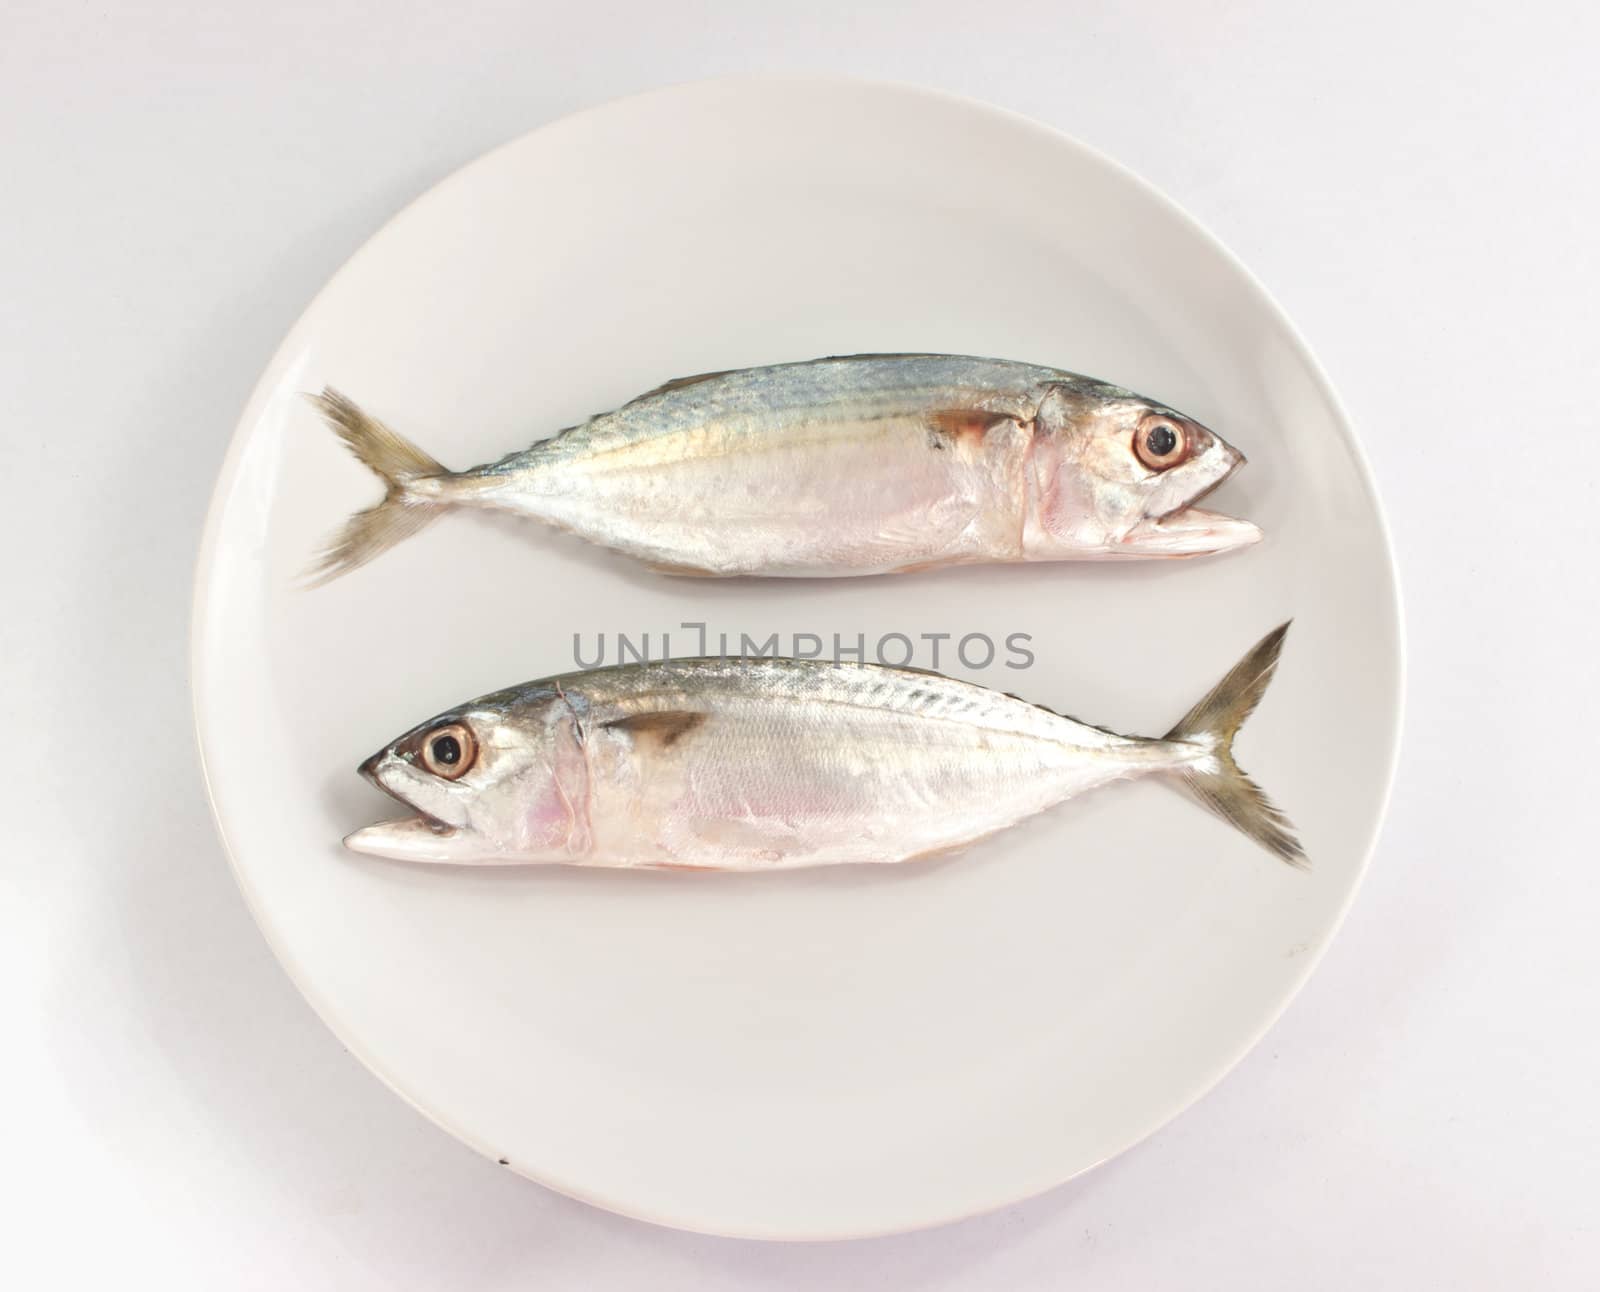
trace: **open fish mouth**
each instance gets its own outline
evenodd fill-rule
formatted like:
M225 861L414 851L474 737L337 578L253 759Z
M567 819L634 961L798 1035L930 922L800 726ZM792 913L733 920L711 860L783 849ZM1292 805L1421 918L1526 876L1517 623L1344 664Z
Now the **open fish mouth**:
M353 851L367 855L399 860L438 861L443 853L477 851L466 847L471 841L471 832L449 824L405 798L383 775L385 764L393 756L384 751L364 761L358 770L363 777L408 809L412 815L361 827L344 838L344 845Z
M1223 553L1252 545L1263 538L1262 530L1251 522L1192 506L1183 506L1161 517L1144 519L1134 526L1107 554L1114 556L1143 557L1183 557Z
M1230 448L1231 459L1226 468L1213 480L1167 511L1145 518L1133 526L1109 553L1114 556L1157 557L1183 557L1224 553L1252 545L1263 538L1262 530L1251 522L1201 508L1196 505L1224 484L1247 461L1242 453Z

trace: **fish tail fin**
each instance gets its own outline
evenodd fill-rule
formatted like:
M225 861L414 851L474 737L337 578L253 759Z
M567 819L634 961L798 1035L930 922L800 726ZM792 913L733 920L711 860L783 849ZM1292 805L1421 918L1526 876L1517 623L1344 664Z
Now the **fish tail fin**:
M1166 739L1202 746L1210 757L1175 770L1184 788L1201 804L1285 862L1300 868L1309 868L1308 861L1288 819L1234 761L1231 747L1239 730L1261 699L1274 673L1289 624L1285 622L1257 643L1167 734Z
M318 586L360 566L424 527L449 505L436 495L417 489L418 482L451 476L446 468L330 386L310 399L329 425L359 461L376 473L386 484L385 498L374 506L355 514L333 535L307 574L309 586Z

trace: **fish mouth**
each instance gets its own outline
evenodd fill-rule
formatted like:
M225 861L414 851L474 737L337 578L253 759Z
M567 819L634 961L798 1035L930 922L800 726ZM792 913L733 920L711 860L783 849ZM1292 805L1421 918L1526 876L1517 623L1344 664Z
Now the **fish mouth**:
M1253 545L1263 538L1262 530L1251 522L1204 509L1195 505L1218 489L1248 460L1241 452L1228 446L1227 468L1176 507L1155 516L1148 516L1136 524L1122 537L1114 554L1144 557L1181 557L1218 554Z
M1161 517L1144 519L1130 529L1112 551L1112 555L1136 557L1183 557L1218 554L1250 546L1263 538L1262 530L1252 522L1186 505Z
M411 811L413 815L363 827L347 835L342 842L346 848L360 854L405 861L442 862L468 859L476 851L470 832L449 824L409 801L385 775L392 765L402 762L387 751L381 751L363 762L358 769L360 775Z
M451 855L458 851L453 845L462 841L462 831L444 824L425 814L420 814L378 823L360 828L345 837L343 843L346 848L360 854L398 860L438 862L459 859Z

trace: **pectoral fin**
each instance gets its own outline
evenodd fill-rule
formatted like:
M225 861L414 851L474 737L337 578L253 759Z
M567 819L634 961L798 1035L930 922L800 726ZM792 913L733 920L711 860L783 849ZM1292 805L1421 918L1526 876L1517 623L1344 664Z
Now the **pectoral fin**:
M1002 425L1015 425L1015 418L979 409L934 410L924 417L928 428L928 442L931 449L941 450L961 445L979 445L993 428Z
M636 744L652 744L660 748L669 748L684 736L699 727L708 716L703 712L670 710L637 714L613 720L602 725L607 729L627 732Z

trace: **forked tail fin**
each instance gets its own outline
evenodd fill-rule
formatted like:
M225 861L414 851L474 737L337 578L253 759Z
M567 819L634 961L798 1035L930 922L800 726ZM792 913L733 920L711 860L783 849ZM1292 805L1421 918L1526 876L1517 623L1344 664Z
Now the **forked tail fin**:
M424 496L414 488L418 481L448 476L449 470L379 421L363 412L355 403L330 387L309 398L351 452L386 482L386 495L380 503L351 517L330 540L308 573L310 586L317 586L356 568L421 529L448 506L436 496Z
M1261 698L1272 677L1290 624L1286 622L1261 639L1167 735L1166 739L1200 745L1210 753L1203 761L1180 768L1177 773L1186 789L1206 807L1285 862L1304 869L1310 865L1289 821L1233 760L1232 741Z

